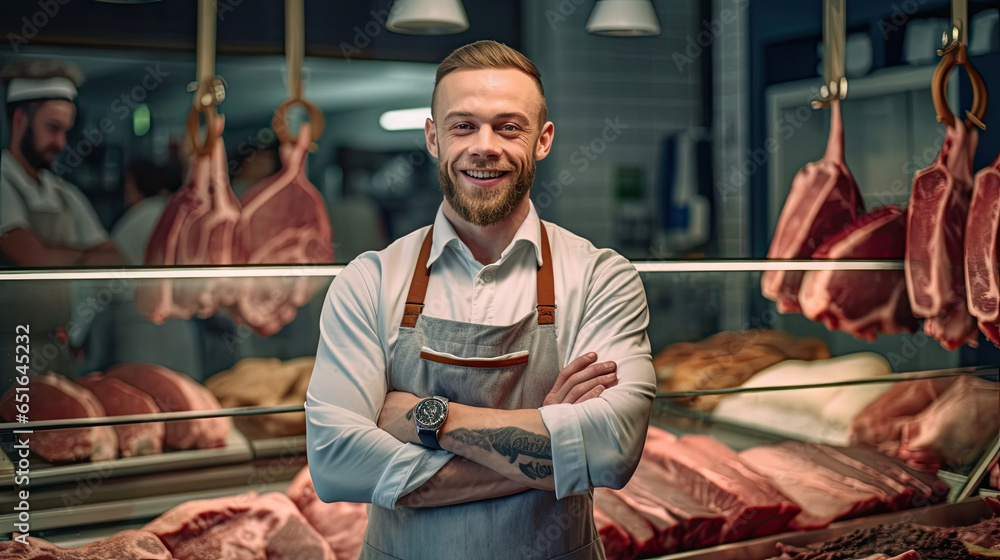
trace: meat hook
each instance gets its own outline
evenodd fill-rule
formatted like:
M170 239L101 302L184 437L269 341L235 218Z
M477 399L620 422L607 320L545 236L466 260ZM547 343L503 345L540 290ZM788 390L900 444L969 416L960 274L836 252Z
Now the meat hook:
M835 100L844 99L847 93L847 81L845 75L846 12L846 0L824 0L824 25L823 34L824 56L824 75L825 83L820 89L820 99L811 102L811 106L815 109L827 107Z
M950 32L946 32L942 39L942 49L936 52L942 57L935 71L932 83L932 95L938 121L949 127L954 126L955 117L948 105L946 91L948 79L955 66L960 65L965 68L973 87L973 108L965 112L967 119L982 130L986 128L983 122L988 106L988 93L985 83L976 68L967 57L968 0L951 0L951 15L952 19Z
M966 45L960 41L956 41L942 51L942 58L937 67L933 76L931 90L938 121L949 127L954 126L955 116L948 105L946 89L949 76L952 70L959 65L964 67L973 87L973 104L972 109L965 112L967 119L982 130L986 128L983 122L988 106L988 94L986 85L978 71L968 58Z

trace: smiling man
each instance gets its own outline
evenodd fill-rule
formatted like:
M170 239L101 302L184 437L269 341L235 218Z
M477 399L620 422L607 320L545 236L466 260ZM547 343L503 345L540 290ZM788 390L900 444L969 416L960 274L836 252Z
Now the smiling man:
M425 134L428 151L437 158L444 199L433 225L407 235L384 250L360 255L331 284L321 320L321 337L306 403L308 460L317 495L325 501L371 502L362 558L508 559L529 558L597 559L605 557L593 520L593 487L621 487L629 480L641 453L656 385L646 331L648 317L643 287L634 268L626 259L540 219L529 198L537 161L548 156L554 136L537 67L519 52L489 40L456 49L439 67Z
M9 148L0 156L0 262L21 266L118 265L123 259L112 243L89 202L77 188L53 174L50 170L67 143L66 135L75 124L77 88L82 81L82 73L75 67L55 59L28 59L7 65L0 74L6 86L6 113L11 132Z

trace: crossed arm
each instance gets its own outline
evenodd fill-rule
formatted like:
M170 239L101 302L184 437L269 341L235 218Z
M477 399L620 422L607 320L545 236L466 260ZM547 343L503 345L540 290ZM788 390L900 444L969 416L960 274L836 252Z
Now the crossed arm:
M400 498L398 505L413 507L439 506L510 495L531 488L554 490L553 468L550 436L538 409L505 410L481 408L451 402L448 418L440 432L439 442L444 449L456 455L433 476L414 491ZM617 383L615 362L597 362L597 354L589 353L575 360L562 369L543 405L563 403L573 404L590 400ZM411 411L421 398L399 391L388 393L378 421L379 426L401 441L420 444Z

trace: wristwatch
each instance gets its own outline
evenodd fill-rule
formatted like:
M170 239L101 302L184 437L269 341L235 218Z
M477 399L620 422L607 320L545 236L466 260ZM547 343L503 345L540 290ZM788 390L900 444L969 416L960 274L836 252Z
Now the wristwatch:
M425 447L436 449L442 449L438 441L438 433L447 418L448 410L448 399L440 396L434 396L423 399L414 408L414 418L418 436Z

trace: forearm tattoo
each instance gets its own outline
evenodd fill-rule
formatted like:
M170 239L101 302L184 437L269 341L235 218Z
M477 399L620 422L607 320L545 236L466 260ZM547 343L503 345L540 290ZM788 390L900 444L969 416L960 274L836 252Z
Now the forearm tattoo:
M554 472L553 465L534 461L536 462L520 463L519 465L521 472L526 476L533 480L545 478L553 475Z
M512 465L520 454L539 459L552 460L551 442L550 438L515 427L498 428L471 430L463 428L453 430L447 435L461 443L480 448L487 451L494 450L501 455L508 458Z

